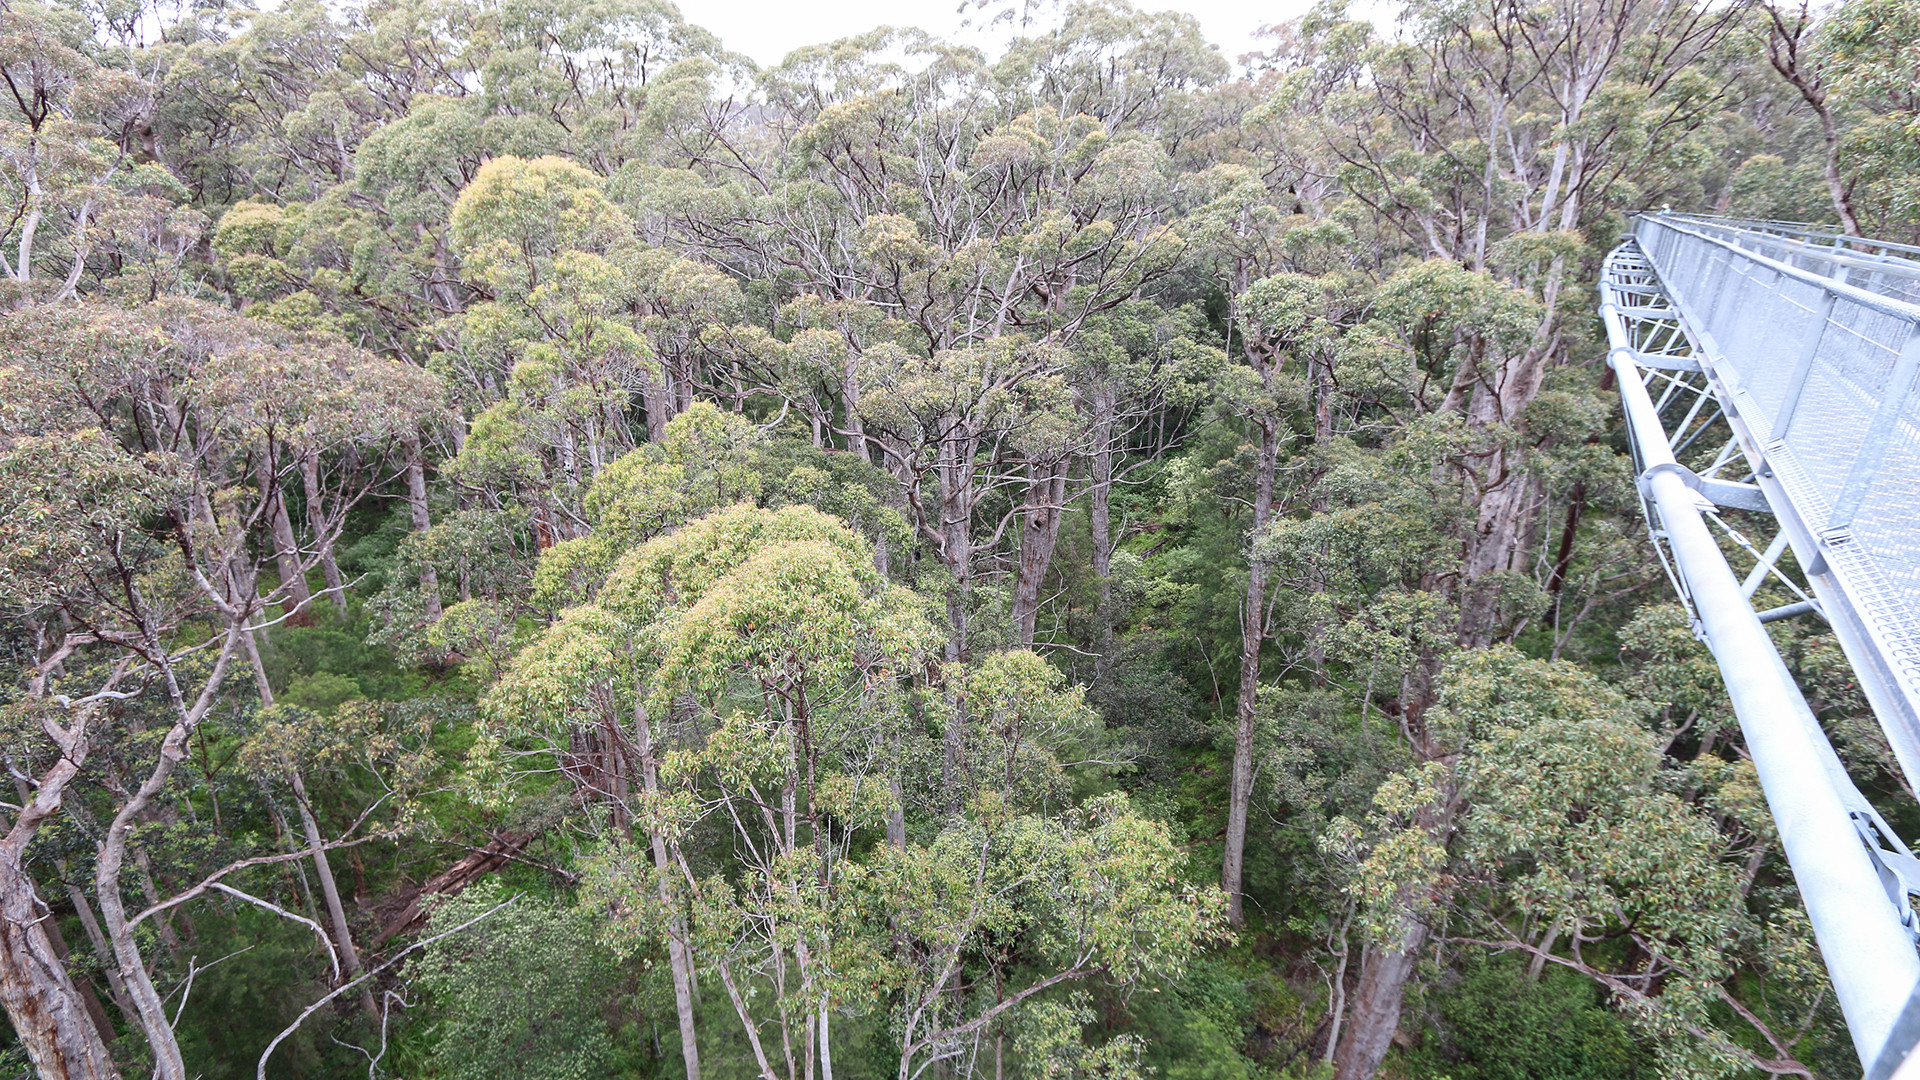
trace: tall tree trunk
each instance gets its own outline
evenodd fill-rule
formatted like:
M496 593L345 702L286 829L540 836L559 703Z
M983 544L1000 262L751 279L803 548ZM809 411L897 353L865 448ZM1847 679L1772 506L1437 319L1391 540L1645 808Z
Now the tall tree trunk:
M343 622L349 617L349 610L344 591L344 581L334 554L334 530L326 520L324 512L324 497L319 478L319 460L317 452L309 450L302 455L302 478L308 528L318 548L318 559L327 587L329 599L336 613Z
M1393 936L1385 941L1369 941L1363 949L1359 979L1350 1003L1350 1019L1336 1053L1336 1080L1369 1080L1378 1068L1399 1025L1406 984L1416 970L1420 951L1426 944L1431 929L1421 912L1423 899L1432 899L1445 885L1440 881L1411 884L1393 901L1401 905ZM1401 724L1418 760L1452 766L1455 752L1436 740L1424 724L1427 711L1438 700L1440 660L1434 655L1418 658L1403 675L1400 693ZM1457 788L1450 781L1443 783L1436 802L1416 814L1417 824L1436 842L1444 846L1461 809ZM1430 897L1415 896L1417 890L1428 890Z
M28 850L41 825L62 811L66 791L89 755L91 708L74 709L66 727L48 726L60 755L32 787L17 778L20 804L12 822L0 813L0 996L0 1000L13 1031L40 1077L62 1080L118 1080L118 1071L103 1041L111 1036L111 1025L94 1026L89 1003L64 962L64 946L53 937L51 916L26 865ZM61 670L66 651L60 649L38 664L27 685L31 697L44 697L49 673ZM36 647L36 660L46 650Z
M952 579L947 601L949 633L944 656L950 667L968 659L972 561L971 510L967 489L971 448L958 440L943 441L940 448L941 501L938 533L941 541L939 554ZM944 737L943 787L948 814L957 812L963 800L961 791L966 737L965 701L950 680L947 686L947 719Z
M187 701L165 651L149 637L141 653L154 658L170 704L176 718L159 745L157 757L145 780L119 809L105 830L95 858L95 887L101 918L124 984L153 1055L155 1080L189 1080L181 1051L161 997L151 980L124 905L121 877L133 824L144 816L179 762L186 758L188 741L214 702L234 653L242 647L242 624L230 622L211 671L192 704Z
M1827 105L1823 94L1815 110L1821 121L1824 141L1824 176L1830 197L1845 233L1854 237L1864 236L1851 200L1852 180L1843 177L1840 162L1841 133L1836 119Z
M904 813L904 786L900 777L896 774L889 781L892 803L886 825L887 843L898 850L904 852L907 846Z
M1337 392L1334 377L1333 357L1328 352L1316 351L1310 360L1309 374L1312 384L1314 408L1314 433L1315 445L1322 448L1329 448L1333 437L1333 408Z
M304 780L297 769L288 773L305 836L330 920L333 939L341 955L346 980L358 979L364 970L360 956L352 938L351 930L324 845L324 838L313 814ZM371 990L371 982L361 984L359 992L360 1006L370 1019L378 1022L379 1010Z
M1542 975L1547 958L1551 954L1557 938L1559 923L1557 919L1549 924L1543 932L1538 948L1529 961L1526 973L1527 983L1537 983Z
M832 1061L830 1037L830 1005L823 1003L818 1013L819 1033L819 1055L821 1067L821 1080L833 1080L834 1075Z
M672 411L669 418L689 410L693 403L694 381L691 372L693 362L689 359L677 357L670 375Z
M79 993L83 1005L102 1043L111 1047L116 1037L112 1022L98 996L92 983L84 978L74 979L74 984ZM70 958L71 952L58 921L50 916L44 924L49 941L59 962L71 973L73 966ZM43 898L36 900L36 907L47 908Z
M1347 986L1347 970L1352 950L1350 937L1354 910L1350 907L1340 926L1338 961L1330 989L1329 1013L1331 1018L1327 1040L1322 1059L1323 1065L1333 1065L1339 1045L1346 1012Z
M1475 529L1466 546L1460 580L1460 619L1458 639L1462 647L1482 648L1498 638L1506 627L1501 606L1504 572L1522 570L1535 538L1542 501L1541 484L1533 474L1514 471L1501 483L1485 492L1479 504Z
M407 455L406 473L407 495L411 526L414 532L423 532L431 527L431 523L424 472L423 451L420 439L411 436L404 445ZM419 573L419 584L423 595L424 613L428 620L437 622L442 612L437 573L433 566L424 564Z
M1371 1080L1387 1054L1400 1020L1406 985L1415 969L1429 933L1427 923L1411 914L1401 916L1394 940L1386 943L1367 943L1362 952L1360 973L1351 1004L1351 1013L1335 1055L1335 1080Z
M664 381L664 368L662 378L656 378L649 373L640 391L648 430L648 441L657 443L665 439L667 426L674 414L670 392Z
M1333 378L1333 358L1329 351L1316 350L1309 358L1308 371L1314 409L1314 444L1323 454L1331 450L1333 435L1333 406L1336 389ZM1327 686L1325 632L1327 625L1325 621L1317 621L1309 630L1308 656L1312 666L1314 686L1318 689ZM1311 511L1316 514L1329 514L1332 504L1328 491L1317 480L1325 475L1324 466L1316 471L1316 482L1310 504ZM1325 594L1328 577L1320 563L1309 575L1306 588L1315 595ZM1363 698L1361 721L1362 736L1366 736L1366 702ZM1320 553L1323 560L1332 557L1326 545L1322 543Z
M1820 121L1824 146L1823 172L1831 201L1845 233L1851 236L1863 236L1851 200L1852 182L1843 175L1840 165L1841 131L1828 101L1828 89L1817 61L1812 61L1804 54L1814 23L1809 4L1803 2L1796 16L1784 14L1773 2L1764 5L1771 23L1767 46L1769 61L1778 73L1796 89Z
M1091 567L1098 591L1098 638L1096 671L1103 674L1111 666L1115 615L1112 609L1111 559L1114 546L1111 517L1111 492L1114 460L1115 394L1110 386L1102 386L1095 392L1089 501L1091 540Z
M21 864L11 843L0 849L0 998L14 1032L41 1080L119 1080L119 1074L77 986L60 958L45 928L49 914L37 902L39 892Z
M1063 519L1067 480L1065 460L1034 464L1026 505L1021 512L1023 527L1017 565L1012 614L1016 643L1030 646L1035 639L1041 588L1057 543Z
M358 978L364 969L351 935L351 930L325 848L325 841L312 810L306 786L298 768L287 773L311 859L317 876L331 925L331 937L339 954L346 979ZM244 637L245 647L254 672L258 692L263 706L270 708L274 705L273 690L249 632ZM369 1018L378 1022L379 1011L369 983L363 983L359 992L360 1005Z
M862 419L859 413L859 388L857 370L858 354L849 349L848 358L843 370L841 384L843 409L845 414L847 446L848 450L856 454L862 462L871 462L872 456Z
M312 596L305 578L298 542L291 524L277 476L273 470L270 460L263 458L258 474L263 496L271 500L269 516L276 566L284 590L283 605L289 611L304 611ZM304 622L304 616L295 616L290 622Z
M694 1007L692 964L687 941L687 927L683 918L676 916L669 920L667 942L674 990L676 1011L687 1080L699 1080L700 1070ZM635 740L644 789L650 798L656 796L659 788L649 715L643 704L637 702L634 710ZM669 885L674 869L664 838L656 828L648 827L647 832L657 874L660 903L669 910L677 908Z
M431 234L433 275L428 288L442 315L457 314L461 309L460 299L452 283L459 280L459 272L453 265L455 260L447 244L445 229ZM426 226L416 226L422 235L426 234ZM449 343L443 343L442 347L448 347Z
M1244 925L1243 888L1244 852L1252 785L1254 738L1257 714L1261 653L1266 634L1268 568L1254 549L1271 516L1278 455L1278 435L1273 418L1260 418L1260 444L1252 522L1248 542L1248 582L1241 612L1242 636L1240 679L1221 884L1228 897L1228 918L1234 926Z
M1467 474L1468 497L1476 500L1474 526L1463 538L1463 562L1454 590L1461 612L1459 643L1468 648L1487 646L1501 632L1500 574L1525 570L1535 540L1544 499L1543 485L1518 448L1508 446L1457 467ZM1492 375L1492 386L1477 385L1460 404L1469 428L1526 437L1525 412L1538 396L1561 339L1555 325L1558 295L1565 272L1564 258L1554 258L1542 287L1544 310L1533 344L1516 356L1505 357L1495 366L1484 358L1476 369ZM1568 194L1568 205L1575 203L1575 193Z
M1569 502L1547 587L1553 605L1557 607L1572 560L1579 528L1586 506L1586 485L1584 480L1578 480L1569 493Z
M110 962L112 951L91 904L82 888L70 881L66 885L69 899L107 976L110 993L118 1009L128 1017L134 1016L134 1008L117 970ZM66 863L61 864L64 877ZM109 1036L103 1030L103 1039Z
M23 159L22 173L27 194L25 217L21 225L20 239L17 250L17 269L12 270L12 276L23 285L30 280L37 227L42 215L45 202L37 168L39 156L31 147Z
M949 439L941 444L939 469L941 493L939 531L941 560L947 566L954 585L948 600L950 631L946 654L948 662L964 661L968 655L968 624L971 593L972 552L970 484L971 448L961 440Z
M184 1061L162 999L149 976L122 902L120 877L126 853L126 837L146 803L163 787L175 761L163 747L161 759L151 772L132 814L124 808L111 825L96 862L96 893L100 898L101 912L122 978L135 1007L135 1016L153 1053L155 1080L189 1080ZM184 737L180 741L184 758Z

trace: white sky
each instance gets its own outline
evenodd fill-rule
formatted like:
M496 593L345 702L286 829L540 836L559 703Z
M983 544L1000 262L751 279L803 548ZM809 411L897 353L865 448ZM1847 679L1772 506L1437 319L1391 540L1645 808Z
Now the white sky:
M992 29L983 41L978 30L964 30L961 23L970 15L978 23L980 11L959 12L956 0L679 0L686 20L716 33L727 48L741 52L763 65L777 63L791 49L861 33L882 25L919 28L942 37L987 47L990 53L1010 34L1005 26ZM1162 10L1171 7L1196 15L1207 37L1230 61L1259 47L1253 35L1258 27L1291 19L1305 13L1312 0L1135 0L1143 10Z

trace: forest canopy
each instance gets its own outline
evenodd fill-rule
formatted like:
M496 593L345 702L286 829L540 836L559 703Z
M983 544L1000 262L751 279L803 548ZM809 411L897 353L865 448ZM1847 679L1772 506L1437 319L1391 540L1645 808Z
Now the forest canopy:
M1229 58L1187 16L1108 0L982 8L996 52L889 27L754 64L667 0L389 0L360 4L0 0L0 760L0 1076L67 1078L1029 1078L1589 1080L1854 1076L1857 1064L1715 667L1668 590L1643 520L1595 309L1600 262L1638 213L1669 209L1802 222L1920 244L1920 2L1753 0L1412 0L1376 23L1326 0ZM1911 834L1915 800L1831 635L1785 621L1770 629L1857 780Z

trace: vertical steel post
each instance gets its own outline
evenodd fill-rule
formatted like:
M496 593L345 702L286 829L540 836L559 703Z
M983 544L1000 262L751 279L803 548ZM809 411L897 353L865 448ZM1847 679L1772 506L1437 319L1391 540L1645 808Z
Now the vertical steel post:
M1912 389L1916 373L1920 371L1920 326L1914 326L1884 387L1881 401L1857 454L1847 480L1834 504L1833 512L1827 526L1829 531L1846 528L1851 522L1872 483Z
M1815 307L1815 323L1804 344L1784 391L1782 403L1775 416L1769 434L1770 441L1779 442L1785 438L1832 316L1837 296L1831 291L1823 291Z

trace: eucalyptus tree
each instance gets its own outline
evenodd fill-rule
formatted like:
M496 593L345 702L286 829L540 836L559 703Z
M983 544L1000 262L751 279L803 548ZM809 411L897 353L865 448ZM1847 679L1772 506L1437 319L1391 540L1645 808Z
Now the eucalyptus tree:
M1046 994L1056 988L1101 981L1121 992L1159 978L1178 978L1197 947L1221 933L1218 892L1178 885L1172 871L1184 862L1164 825L1137 816L1121 797L1110 796L1055 816L1023 814L994 794L978 801L972 813L954 820L928 846L884 847L854 871L848 887L853 918L881 947L842 960L855 1001L891 998L902 1080L940 1063L966 1075L1004 1069L1009 1021L1024 1020L1027 1031L1045 1024L1059 1004ZM1082 1049L1080 1025L1069 1022L1063 1042ZM1123 1035L1106 1049L1123 1052L1131 1041Z
M1536 304L1525 330L1501 318L1505 340L1492 352L1472 346L1449 367L1447 395L1429 408L1461 416L1465 431L1486 443L1455 463L1474 474L1475 527L1464 534L1462 642L1483 645L1497 633L1492 591L1480 586L1526 564L1546 491L1527 453L1568 433L1531 431L1527 414L1554 372L1584 338L1565 319L1560 296L1587 253L1579 230L1622 199L1646 199L1674 160L1699 141L1721 98L1703 63L1726 39L1734 13L1691 5L1630 4L1570 4L1533 9L1415 8L1409 14L1414 31L1400 42L1365 45L1366 33L1317 16L1307 22L1309 48L1349 58L1373 76L1365 87L1326 86L1325 134L1350 196L1373 209L1382 225L1399 229L1414 251L1491 279L1473 287L1492 297L1502 287L1523 289Z
M149 699L165 718L160 741L126 748L139 780L113 787L108 822L97 841L93 885L112 959L161 1077L184 1079L187 1067L136 931L140 921L173 905L154 895L146 912L128 912L121 879L129 856L146 866L132 829L159 816L189 740L220 701L233 665L252 663L264 696L269 693L255 644L262 618L275 603L291 618L306 604L305 578L340 527L338 515L318 515L321 534L301 540L280 513L285 472L299 467L299 446L336 468L316 477L317 491L349 506L369 490L362 462L377 461L382 440L419 423L438 395L432 379L418 369L275 332L271 327L189 301L167 300L128 311L87 305L40 309L7 317L9 408L6 434L17 510L53 524L47 534L98 550L65 549L60 565L38 563L55 552L29 543L19 550L25 565L10 574L13 607L43 629L33 714L60 757L42 773L37 797L55 807L97 736L84 717L106 700ZM311 857L326 881L324 841L308 820L308 845L293 857ZM46 814L23 815L9 836L22 852ZM332 946L351 957L352 941L335 896ZM77 696L60 691L58 676L68 670L100 682ZM54 704L79 701L80 714L60 725ZM283 573L275 582L262 564L269 551ZM28 744L20 752L38 758L42 748Z
M694 967L719 975L763 1077L812 1075L816 1060L831 1072L830 1002L835 991L835 904L853 833L890 799L887 725L901 720L890 683L923 667L917 656L937 640L917 598L877 575L869 546L837 521L803 505L769 513L742 506L719 511L625 552L589 605L572 608L521 654L491 695L492 709L516 729L582 722L601 728L623 766L598 768L597 795L615 800L644 828L653 863L650 871L622 857L618 841L604 869L618 909L668 937L685 1060L691 1074L699 1068L691 990ZM690 818L712 815L731 824L741 851L737 880L698 877L679 841ZM663 755L655 741L655 717L669 717L676 729L703 732ZM773 1050L761 1033L769 1021L781 1038ZM616 735L624 717L631 717L631 741Z
M77 10L34 7L9 9L0 25L0 75L11 89L0 113L0 206L7 219L0 240L9 308L31 299L68 300L80 289L94 251L92 241L100 213L131 196L130 183L165 183L172 178L136 169L140 132L153 105L155 89L151 71L142 71L136 55L124 66L100 62L93 53L95 26Z
M9 607L46 627L23 720L34 721L40 737L9 748L16 768L36 773L35 799L8 831L8 898L31 923L34 888L19 865L36 833L58 809L98 738L92 722L104 702L145 691L119 689L131 674L159 687L173 720L142 784L122 796L99 846L94 882L117 968L163 1076L185 1077L178 1046L132 930L119 881L134 821L150 809L241 651L242 624L231 622L209 641L180 635L214 598L230 603L231 592L216 585L208 596L161 538L145 533L146 520L171 510L180 525L199 525L191 450L157 474L109 432L85 402L68 395L63 374L103 391L149 356L148 326L131 316L62 326L47 340L18 313L6 320L14 361L5 369L10 392L7 438L9 520L43 519L46 544L10 547ZM91 1022L71 1010L72 982L47 976L44 934L8 934L6 1005L36 1065L56 1075L116 1075ZM224 529L201 530L194 549L212 553L216 580L235 577L231 542L243 536L230 516ZM49 679L69 670L94 683L76 696ZM191 663L206 645L214 646L210 664ZM95 652L111 659L93 665L78 662ZM239 510L260 517L263 498Z
M1134 481L1133 476L1175 451L1208 400L1209 383L1225 361L1221 351L1213 346L1197 312L1189 307L1171 311L1140 299L1121 305L1091 321L1073 341L1068 379L1075 388L1076 417L1084 427L1085 474L1063 469L1053 478L1048 502L1031 501L1029 513L1055 515L1041 522L1050 529L1035 544L1022 544L1016 588L1016 638L1026 644L1035 640L1042 582L1058 536L1059 514L1085 496L1090 545L1089 566L1098 584L1096 650L1101 666L1110 663L1113 646L1112 560L1120 540L1113 518L1113 496Z
M308 204L352 178L354 150L368 133L399 114L393 102L347 74L353 58L349 27L320 4L298 3L273 11L152 10L146 18L157 36L150 49L162 84L147 134L148 151L166 163L205 204L222 205L252 197L275 203Z
M769 105L763 140L743 140L731 129L713 134L728 151L694 165L719 188L696 199L688 193L633 190L660 228L732 275L768 282L776 333L793 327L792 349L733 339L709 381L717 394L757 390L799 407L813 426L873 455L904 482L917 529L935 545L954 582L953 655L967 652L966 612L979 561L1015 535L1021 550L1012 560L1014 637L1032 638L1038 578L1049 563L1067 505L1089 487L1072 476L1089 449L1074 433L1072 396L1048 377L1085 326L1173 271L1180 246L1168 205L1177 173L1163 144L1191 134L1168 119L1225 72L1217 53L1194 43L1181 19L1090 7L1057 34L1022 41L1001 65L914 33L876 34L797 52L761 80ZM1004 496L1023 504L1024 528L1005 510L980 520ZM1112 78L1082 85L1080 73L1098 68Z
M1816 44L1817 12L1812 4L1767 4L1762 6L1767 59L1779 76L1795 90L1818 119L1824 144L1823 171L1830 205L1845 233L1860 236L1860 226L1853 205L1853 192L1859 178L1845 172L1841 155L1842 127L1829 100L1831 93L1824 56Z
M1378 621L1397 643L1394 650L1368 659L1363 711L1384 667L1393 683L1386 705L1416 760L1438 760L1453 752L1426 725L1440 666L1454 649L1483 647L1535 612L1541 589L1525 572L1538 510L1532 491L1517 442L1501 421L1511 387L1483 374L1495 359L1532 349L1541 306L1519 289L1452 263L1430 260L1397 273L1367 295L1369 320L1347 327L1321 322L1313 346L1340 369L1350 394L1397 417L1378 440L1295 497L1319 508L1307 521L1271 520L1256 543L1256 554L1279 560L1287 576L1319 600L1300 607L1298 631L1334 645L1345 627ZM1401 993L1430 928L1421 916L1411 913L1394 936L1382 938L1386 922L1373 923L1363 954L1337 1065L1345 1076L1371 1076L1397 1023ZM1452 793L1434 804L1437 818L1449 820L1459 803ZM1295 335L1305 338L1314 328L1299 315L1290 315ZM1295 289L1323 296L1326 285L1300 278ZM1503 513L1511 526L1506 534L1489 518Z
M1827 24L1819 28L1820 48L1829 54L1834 104L1852 115L1842 150L1860 186L1849 194L1877 236L1901 235L1908 243L1920 241L1920 202L1912 179L1920 150L1920 57L1912 43L1920 29L1920 14L1910 2L1855 2L1837 7Z
M459 344L435 357L434 367L447 371L474 415L470 435L445 472L497 506L529 507L542 546L584 532L579 499L592 478L635 443L625 415L631 384L645 380L653 358L647 343L624 316L632 295L630 275L617 256L632 235L629 221L602 193L599 177L572 162L552 156L528 160L502 156L483 166L454 207L450 230L466 275L490 296L459 315Z
M166 79L152 131L153 149L210 201L247 207L245 223L274 225L270 248L247 251L270 261L241 267L240 293L292 319L327 319L363 346L420 356L445 343L435 321L459 314L471 296L448 230L453 201L489 157L564 154L604 174L629 161L678 160L668 149L692 84L701 106L710 95L706 77L745 70L711 35L687 24L671 6L641 2L536 9L511 3L417 3L337 12L310 3L228 19L210 14L189 14L160 51Z
M5 602L9 616L38 622L40 648L23 695L6 709L6 759L11 772L32 777L32 796L15 809L0 847L0 933L0 1000L31 1065L46 1077L117 1078L120 1074L104 1040L110 1036L88 1014L82 994L48 933L45 903L29 870L29 848L59 810L89 757L108 704L122 694L131 664L69 664L91 635L68 633L56 615L67 594L87 595L126 566L143 567L165 555L140 532L141 521L167 494L167 487L98 431L82 437L45 427L17 405L39 405L15 368L0 369L8 405L0 466L4 466Z
M1719 88L1687 63L1707 55L1724 38L1731 14L1688 6L1630 4L1519 9L1413 8L1407 34L1388 43L1329 9L1305 19L1269 111L1312 103L1311 118L1345 197L1369 209L1374 229L1399 231L1398 251L1432 261L1403 269L1370 287L1301 281L1306 296L1347 293L1366 298L1325 324L1313 414L1316 445L1333 436L1335 410L1413 473L1396 481L1426 492L1421 531L1458 540L1458 555L1436 559L1398 587L1429 595L1454 612L1452 633L1425 641L1401 664L1390 705L1418 757L1445 756L1422 732L1438 666L1450 648L1482 648L1538 615L1549 580L1536 576L1543 512L1556 492L1542 471L1557 447L1597 431L1604 412L1537 408L1549 380L1582 339L1562 313L1562 295L1585 253L1577 230L1637 186L1660 183L1659 169L1712 117ZM1369 944L1339 1066L1345 1076L1371 1075L1386 1047L1374 1009L1398 1017L1399 990L1420 944L1410 939ZM1263 623L1244 613L1243 684L1231 816L1244 798ZM1244 213L1217 217L1215 248L1241 268L1241 293L1266 255L1258 246L1241 253L1227 238L1262 236ZM1311 592L1325 587L1310 561L1299 583ZM1255 565L1248 594L1265 593L1264 570ZM1235 829L1230 815L1227 877L1232 877ZM1252 209L1271 202L1252 190L1240 201ZM1321 511L1344 500L1323 488Z
M1856 2L1828 7L1776 2L1757 6L1754 35L1764 40L1765 57L1775 74L1799 96L1817 125L1821 144L1806 157L1817 157L1832 216L1849 235L1901 236L1910 242L1920 236L1909 177L1919 144L1913 136L1914 117L1920 109L1913 90L1920 63L1909 44L1917 27L1912 4ZM1768 193L1777 199L1793 198L1790 190ZM1778 170L1779 150L1767 156Z
M1746 1069L1808 1075L1795 1047L1817 1018L1823 991L1804 914L1794 904L1778 905L1757 878L1772 832L1750 765L1707 755L1679 764L1663 754L1665 735L1643 725L1644 707L1571 664L1527 660L1509 648L1463 651L1450 666L1432 723L1452 752L1397 773L1379 788L1367 824L1339 818L1329 826L1328 844L1353 847L1360 861L1351 888L1371 920L1424 919L1457 943L1521 952L1533 976L1550 963L1599 981L1655 1044L1668 1071L1731 1076ZM1621 964L1602 943L1622 936L1634 943L1633 959ZM1357 1048L1373 1012L1356 1001Z
M1367 29L1344 23L1338 10L1318 12L1306 22L1306 46L1341 59L1325 73L1338 76L1350 62L1366 74L1360 81L1326 88L1325 136L1342 169L1344 188L1403 234L1415 249L1477 269L1488 266L1493 244L1507 233L1576 230L1619 195L1659 182L1661 172L1714 120L1724 87L1713 83L1707 61L1735 27L1737 11L1683 3L1569 2L1521 9L1493 5L1415 6L1407 12L1411 32L1398 41L1371 41Z
M171 1079L194 1065L160 1006L187 902L242 879L147 871L183 789L179 748L243 716L248 797L290 787L302 816L270 858L317 879L308 923L350 969L356 942L315 799L355 740L390 747L383 706L302 709L275 669L273 635L339 634L364 615L410 674L486 704L461 788L519 798L511 825L416 891L396 862L370 872L411 897L388 933L527 845L556 818L593 835L548 861L586 906L541 911L526 939L547 956L596 931L623 956L664 947L688 1076L730 1051L766 1080L830 1077L856 1030L902 1071L1130 1074L1152 1049L1129 1033L1093 1038L1095 993L1117 1013L1255 907L1263 796L1319 849L1276 843L1290 928L1319 912L1330 1013L1324 1056L1348 1079L1380 1068L1421 957L1502 948L1601 983L1675 1070L1813 1069L1826 1022L1795 910L1773 885L1764 823L1706 670L1669 614L1620 625L1647 572L1624 461L1611 451L1583 289L1619 211L1667 202L1777 213L1820 203L1824 161L1870 229L1910 227L1914 65L1906 0L1850 0L1825 19L1775 20L1775 53L1819 91L1785 108L1765 94L1766 58L1727 27L1765 13L1660 0L1413 4L1392 38L1323 4L1235 77L1190 17L1095 1L1015 25L998 55L895 29L802 49L759 71L655 1L404 0L361 8L0 10L0 67L18 92L0 116L0 243L8 275L0 408L0 586L27 670L5 699L5 754L27 786L0 849L8 912L0 990L43 1069L112 1076L112 1025L60 948L45 863L98 838L93 887L67 890L83 925L99 905L115 1000ZM1118 737L1038 647L1088 656L1103 694L1153 660L1131 713L1185 724L1177 667L1231 719L1231 768L1180 770L1197 801L1126 775ZM1794 636L1795 660L1824 694L1854 766L1898 786L1822 639ZM1185 849L1220 836L1222 894L1183 885ZM456 985L443 947L432 983L459 1025L491 999ZM1546 655L1596 661L1626 639L1620 694ZM505 932L467 952L510 981ZM1087 790L1137 786L1142 810Z
M1256 537L1272 523L1278 494L1284 512L1287 492L1276 492L1280 461L1289 444L1301 436L1291 421L1304 402L1304 383L1283 370L1295 352L1324 347L1324 319L1316 320L1320 289L1314 281L1301 275L1274 275L1252 283L1239 297L1241 349L1248 363L1225 369L1216 389L1218 399L1246 420L1253 433L1249 530ZM1238 690L1221 883L1228 896L1229 918L1237 924L1243 921L1242 888L1245 837L1251 797L1262 651L1268 635L1269 608L1267 562L1256 556L1248 559L1247 582L1240 609L1241 641Z

